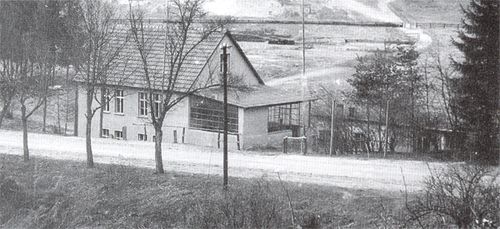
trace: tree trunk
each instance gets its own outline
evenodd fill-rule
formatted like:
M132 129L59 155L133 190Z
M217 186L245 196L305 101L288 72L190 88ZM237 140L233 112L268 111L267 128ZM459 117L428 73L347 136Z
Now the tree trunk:
M101 138L104 136L102 135L103 125L104 109L103 109L105 105L105 89L103 86L100 91L101 92L100 96L101 108L99 114L99 137Z
M79 109L78 95L78 91L79 89L77 85L75 87L75 96L74 113L74 129L73 134L74 136L78 136L78 124L79 120L78 119Z
M161 174L165 173L164 172L162 157L162 147L161 149L162 143L162 139L163 135L161 127L163 125L159 124L158 126L155 126L155 153L156 169L156 173Z
M93 156L91 138L92 116L93 118L92 107L92 97L93 99L92 93L88 92L87 93L87 98L86 105L87 103L86 124L86 144L87 162L87 166L88 168L92 168L94 167Z
M44 97L43 112L43 125L42 130L45 134L46 130L46 125L47 109L47 97L45 93Z
M27 162L29 161L29 157L28 138L28 131L27 122L26 111L26 107L23 103L21 106L21 116L23 132L23 158L25 162Z
M380 154L382 151L382 123L381 125L382 121L382 104L379 109L379 113L378 126L378 136L379 136L378 140L379 144L378 151Z
M3 104L2 111L0 113L0 128L1 128L3 121L3 120L5 117L9 109L11 104L12 96L8 98L6 99L8 100L4 101L4 106Z
M69 75L69 64L66 68L66 72L65 93L66 97L65 106L65 120L64 135L67 135L68 124L69 116L69 94L70 90L69 89L71 85L70 86Z

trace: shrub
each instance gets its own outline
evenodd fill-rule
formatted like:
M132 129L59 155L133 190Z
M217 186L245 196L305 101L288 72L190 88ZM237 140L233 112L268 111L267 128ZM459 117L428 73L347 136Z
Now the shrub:
M189 225L196 228L272 228L286 226L285 222L292 222L287 217L284 207L286 204L283 199L283 194L275 191L266 180L260 180L249 185L245 185L237 187L231 187L225 192L218 189L207 191L206 198L193 205Z
M469 228L473 227L475 223L480 224L487 221L492 221L498 223L500 218L500 189L498 181L498 175L492 168L475 165L462 164L458 165L450 165L445 169L437 171L431 171L431 175L425 180L425 186L423 194L421 194L413 201L407 202L406 207L408 214L406 222L416 224L422 227L437 227L449 224L454 224L461 228Z

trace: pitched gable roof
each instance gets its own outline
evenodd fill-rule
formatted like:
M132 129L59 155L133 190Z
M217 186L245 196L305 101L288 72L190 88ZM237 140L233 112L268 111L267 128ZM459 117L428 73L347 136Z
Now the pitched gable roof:
M215 32L211 34L200 43L196 44L201 40L203 34L193 31L188 36L186 45L186 49L196 46L186 57L179 72L178 78L175 85L175 91L182 92L187 91L199 78L204 68L207 66L208 62L217 50L224 37L228 37L232 42L247 64L257 79L260 84L264 83L240 47L229 32ZM112 45L116 47L124 44L115 64L112 71L108 73L107 82L108 85L116 85L140 88L147 88L147 84L144 78L144 67L135 43L130 37L129 31L124 29L115 35ZM169 64L169 56L164 55L166 37L164 28L159 27L155 28L149 28L144 32L148 55L147 59L149 67L148 70L153 82L153 88L159 90L166 87L167 82L170 69Z

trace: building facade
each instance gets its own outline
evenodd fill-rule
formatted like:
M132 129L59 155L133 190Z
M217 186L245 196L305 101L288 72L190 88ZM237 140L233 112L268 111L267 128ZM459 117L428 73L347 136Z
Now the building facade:
M194 79L205 82L209 80L216 81L221 79L221 49L223 45L231 47L228 52L228 68L230 80L237 81L237 87L231 88L228 95L229 111L229 131L228 144L231 149L247 149L257 147L280 146L285 136L298 136L308 117L308 108L312 98L299 95L294 91L286 91L266 86L236 41L229 32L216 34L215 38L208 39L195 53L196 57L187 60L185 71L191 74L179 74L185 80ZM120 83L106 85L107 95L110 101L102 107L103 115L101 130L99 125L100 119L97 113L93 119L92 128L92 137L99 137L101 132L103 137L129 141L155 141L154 131L149 114L148 95L143 84L137 83L141 79L140 72L130 69L139 67L127 65L130 60L124 65L124 72L135 73L125 76L115 75L117 79L126 78L122 80L113 80ZM190 144L213 147L218 147L222 145L223 114L222 89L217 87L198 92L183 99L167 113L163 128L163 141ZM85 136L85 109L86 105L85 84L80 82L78 88L78 136ZM159 88L153 96L155 100L154 107L160 106L162 92Z

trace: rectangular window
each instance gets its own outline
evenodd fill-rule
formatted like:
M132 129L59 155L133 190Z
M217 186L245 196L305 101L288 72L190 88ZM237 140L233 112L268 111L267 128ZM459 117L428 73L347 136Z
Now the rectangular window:
M110 112L110 105L111 95L109 89L105 89L104 101L100 101L102 102L103 111L106 112Z
M139 98L138 105L138 115L142 117L144 117L148 115L148 105L149 107L148 100L148 94L143 92L139 92L138 97Z
M189 124L191 128L210 131L214 131L218 132L223 131L224 127L224 114L223 103L213 100L200 97L191 97L190 110L190 120ZM238 133L238 107L229 104L228 109L228 117L229 121L228 126L229 132L234 133Z
M231 62L230 55L231 54L227 53L227 71L229 74L230 70ZM223 54L220 54L220 72L223 73L223 69L224 65L223 65L224 63Z
M159 117L162 109L162 96L159 94L153 94L153 99L154 103L153 106L153 110L155 117Z
M138 134L138 140L141 141L147 141L147 135L143 134Z
M122 90L115 90L115 113L123 114L124 108L123 110L124 104L124 91Z
M300 122L300 106L299 102L294 104L288 104L282 105L272 106L268 108L268 132L272 132L284 130L294 130L299 128Z
M110 135L109 130L110 129L102 129L102 136L105 138L109 138L109 133Z
M115 134L114 138L115 136L115 140L116 139L120 140L123 139L123 132L121 131L116 131L114 132Z

